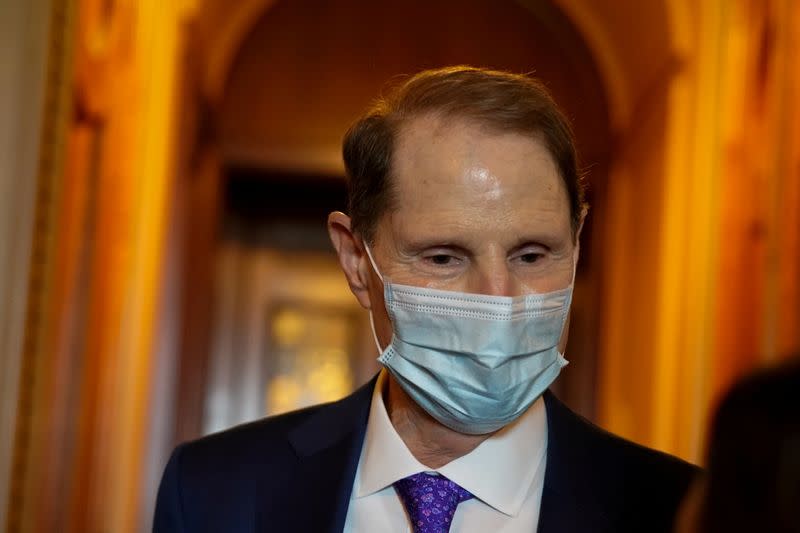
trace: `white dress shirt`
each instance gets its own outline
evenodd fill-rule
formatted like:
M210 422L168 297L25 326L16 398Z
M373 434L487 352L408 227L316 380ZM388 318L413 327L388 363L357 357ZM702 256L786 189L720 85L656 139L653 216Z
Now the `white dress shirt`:
M452 522L451 533L491 532L496 533L535 532L538 524L546 461L547 431L546 412L543 399L539 398L518 420L497 432L469 453L434 471L419 462L410 452L389 419L382 393L387 381L387 373L384 369L379 376L372 397L369 417L344 527L344 533L385 532L409 533L411 529L403 504L393 487L394 482L422 471L440 473L472 493L476 497L459 504Z

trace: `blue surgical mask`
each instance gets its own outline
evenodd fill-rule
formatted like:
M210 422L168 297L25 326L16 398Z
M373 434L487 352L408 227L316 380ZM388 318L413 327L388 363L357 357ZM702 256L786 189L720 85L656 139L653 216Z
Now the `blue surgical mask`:
M458 432L469 434L484 434L496 431L518 418L551 385L567 362L557 349L571 304L572 286L557 291L513 297L503 297L439 290L395 284L381 275L367 247L367 253L374 269L383 283L385 306L393 328L391 343L383 351L376 338L380 355L378 359L410 397L440 423Z

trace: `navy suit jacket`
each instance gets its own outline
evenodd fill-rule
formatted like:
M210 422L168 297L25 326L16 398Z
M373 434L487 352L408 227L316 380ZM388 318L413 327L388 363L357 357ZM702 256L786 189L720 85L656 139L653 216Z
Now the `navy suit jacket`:
M342 532L367 423L374 380L340 401L261 420L178 446L171 456L161 481L154 519L155 533L238 532ZM547 459L538 533L670 532L674 514L697 469L687 463L613 436L573 413L549 392L544 395L548 424Z

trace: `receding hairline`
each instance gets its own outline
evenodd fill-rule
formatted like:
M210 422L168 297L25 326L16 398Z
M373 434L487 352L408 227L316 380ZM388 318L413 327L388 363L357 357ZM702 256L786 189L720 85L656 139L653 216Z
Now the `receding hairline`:
M387 89L350 128L345 136L343 151L348 179L348 194L355 228L364 238L371 239L382 212L397 208L392 195L398 138L408 125L425 116L438 116L445 125L449 119L468 122L489 135L518 134L538 141L548 152L566 191L573 238L577 236L586 207L584 174L579 167L580 163L572 125L543 82L529 74L506 72L460 65L420 72L410 77L396 77L394 86ZM377 189L369 185L371 170L377 178Z
M375 230L385 216L402 208L397 201L398 185L397 174L397 158L398 152L409 129L419 122L427 120L434 121L434 129L437 135L445 136L456 127L474 128L483 135L490 137L498 137L513 135L532 140L540 146L558 177L557 183L567 207L567 214L574 238L577 228L574 223L576 217L572 214L572 203L569 189L557 161L547 143L547 138L540 128L515 128L503 127L482 119L478 116L471 116L467 113L461 113L434 108L406 114L393 120L394 134L387 175L387 202L384 212L375 221ZM375 237L374 231L368 243L373 246ZM584 204L580 209L586 209Z

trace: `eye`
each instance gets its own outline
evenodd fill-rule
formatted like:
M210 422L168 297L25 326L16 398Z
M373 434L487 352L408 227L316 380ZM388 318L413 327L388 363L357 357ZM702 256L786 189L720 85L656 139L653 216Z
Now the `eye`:
M444 266L453 264L456 260L456 258L450 255L442 254L437 254L428 257L429 261L434 264Z
M536 252L528 252L523 254L518 257L522 262L530 264L534 263L543 258L544 254Z
M465 254L460 250L445 246L432 247L421 254L423 262L431 267L442 268L451 268L461 265L465 259Z
M521 263L525 265L532 265L538 263L546 257L547 248L536 244L527 244L529 245L522 246L512 253L511 258L512 262Z

